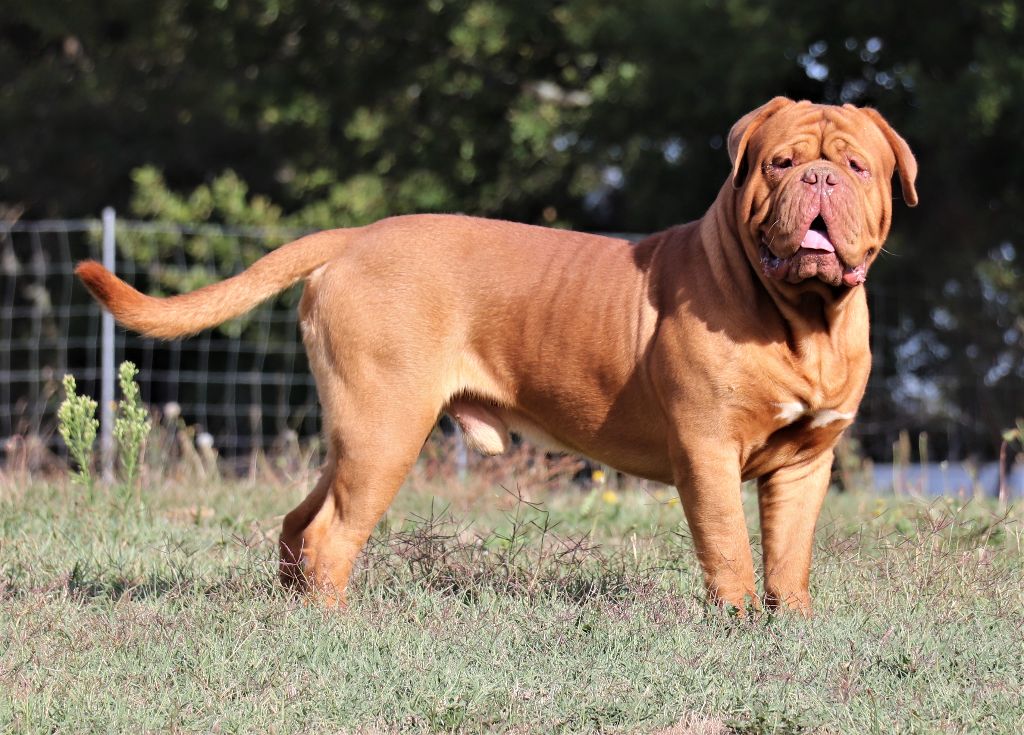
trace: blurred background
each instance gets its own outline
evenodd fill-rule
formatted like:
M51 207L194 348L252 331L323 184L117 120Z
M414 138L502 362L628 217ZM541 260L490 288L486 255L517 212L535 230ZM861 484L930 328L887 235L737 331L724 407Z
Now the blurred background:
M142 289L165 294L188 290L235 272L279 243L309 230L366 223L395 213L444 211L636 236L701 216L729 173L724 138L735 119L775 95L877 107L909 141L920 162L918 209L895 203L893 235L870 281L875 369L849 449L863 460L995 470L1000 450L1011 464L1019 444L1007 433L1024 413L1024 16L1024 4L1015 1L866 3L723 0L537 1L527 0L113 0L89 2L5 0L0 29L0 428L7 452L25 453L34 436L38 463L59 443L52 430L61 374L74 371L84 392L98 393L100 314L70 274L75 259L100 253L102 208L116 209L117 270ZM116 352L140 365L144 400L209 435L225 457L316 436L317 405L295 325L295 289L248 317L181 344L157 344L117 332Z

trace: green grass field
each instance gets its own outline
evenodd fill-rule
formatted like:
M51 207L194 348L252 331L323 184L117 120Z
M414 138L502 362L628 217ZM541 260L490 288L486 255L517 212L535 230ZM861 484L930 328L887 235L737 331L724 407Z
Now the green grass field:
M9 732L183 732L366 733L421 732L877 733L942 732L1017 733L1024 731L1024 542L1019 511L1000 512L983 502L894 500L854 494L831 496L821 520L812 587L818 615L808 621L788 615L740 620L706 606L681 511L670 488L625 491L531 488L528 503L486 481L470 491L453 481L425 480L421 470L402 492L362 560L345 613L305 606L276 586L276 536L281 516L304 495L308 480L271 484L190 480L145 482L141 506L133 499L99 490L90 500L81 486L6 480L0 498L0 729ZM756 499L749 496L751 535L756 539Z

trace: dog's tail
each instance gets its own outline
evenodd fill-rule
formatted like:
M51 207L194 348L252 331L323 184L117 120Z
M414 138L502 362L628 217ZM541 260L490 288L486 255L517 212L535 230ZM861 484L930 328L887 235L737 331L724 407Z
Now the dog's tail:
M165 339L181 338L220 324L247 312L339 255L358 230L354 228L323 231L298 239L269 253L240 274L189 293L165 298L155 298L141 293L96 262L89 260L79 263L74 271L95 298L125 327L150 337Z

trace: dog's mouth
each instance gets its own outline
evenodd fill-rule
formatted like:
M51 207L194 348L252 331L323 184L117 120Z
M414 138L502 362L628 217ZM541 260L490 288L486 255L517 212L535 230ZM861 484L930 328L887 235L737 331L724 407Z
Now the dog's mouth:
M844 262L833 244L823 217L819 214L810 224L797 251L786 257L780 257L771 250L769 238L762 234L760 249L760 255L763 272L770 278L796 284L811 278L816 278L830 285L853 287L866 281L866 262L856 266L851 266Z

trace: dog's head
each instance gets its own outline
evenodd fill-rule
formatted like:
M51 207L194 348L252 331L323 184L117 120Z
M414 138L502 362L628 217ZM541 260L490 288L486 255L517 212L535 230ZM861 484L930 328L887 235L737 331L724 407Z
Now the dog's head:
M874 109L811 104L778 97L741 118L730 131L728 146L733 165L732 184L738 197L739 219L749 230L742 234L751 258L767 279L790 284L823 282L838 289L849 289L862 283L887 236L891 221L893 172L898 169L904 200L912 207L918 202L914 184L918 166L907 144Z

